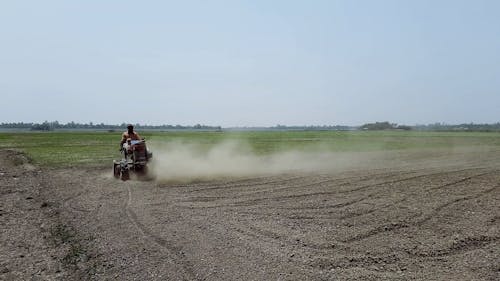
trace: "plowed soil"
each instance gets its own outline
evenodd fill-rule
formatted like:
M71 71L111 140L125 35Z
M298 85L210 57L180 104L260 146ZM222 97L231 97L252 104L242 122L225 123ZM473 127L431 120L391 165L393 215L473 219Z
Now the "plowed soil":
M399 165L391 165L390 161L375 163L369 168L350 169L328 173L295 173L233 179L222 179L184 184L178 184L136 179L124 182L112 178L111 169L46 169L33 166L22 154L12 151L0 151L0 280L66 280L70 279L117 280L500 280L500 151L480 149L463 151L392 152Z

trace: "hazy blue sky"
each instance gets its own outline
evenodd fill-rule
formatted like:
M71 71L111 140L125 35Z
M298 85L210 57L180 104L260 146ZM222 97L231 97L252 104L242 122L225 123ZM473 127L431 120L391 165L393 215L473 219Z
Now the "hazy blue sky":
M229 126L328 124L356 125L373 121L389 121L404 124L439 122L455 123L468 122L500 122L500 1L419 0L369 1L290 1L256 0L201 1L27 1L0 1L0 122L53 120L83 122L171 124L203 124Z

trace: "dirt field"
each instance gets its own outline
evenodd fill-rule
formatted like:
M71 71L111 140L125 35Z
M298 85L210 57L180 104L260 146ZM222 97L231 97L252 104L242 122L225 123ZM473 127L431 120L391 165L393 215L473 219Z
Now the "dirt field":
M110 169L93 170L83 169L46 170L30 165L23 155L12 151L0 150L0 280L55 280L82 279L109 280L500 280L500 151L479 149L462 151L394 152L382 161L358 168L320 173L294 173L183 184L161 183L151 180L121 182L112 178Z

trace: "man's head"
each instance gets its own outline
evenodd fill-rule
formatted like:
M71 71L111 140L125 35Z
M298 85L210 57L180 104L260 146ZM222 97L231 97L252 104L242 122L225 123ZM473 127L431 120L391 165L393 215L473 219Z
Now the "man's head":
M134 128L132 124L128 124L127 127L128 132L133 132L133 128Z

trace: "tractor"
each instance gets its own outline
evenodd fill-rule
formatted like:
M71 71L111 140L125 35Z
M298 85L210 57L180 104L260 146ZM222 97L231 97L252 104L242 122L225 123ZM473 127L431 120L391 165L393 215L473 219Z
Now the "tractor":
M113 173L115 178L125 181L130 179L130 173L133 172L139 176L143 176L147 175L148 171L147 163L152 159L152 153L147 149L145 140L131 140L129 139L123 146L120 150L122 156L122 160L113 160Z

